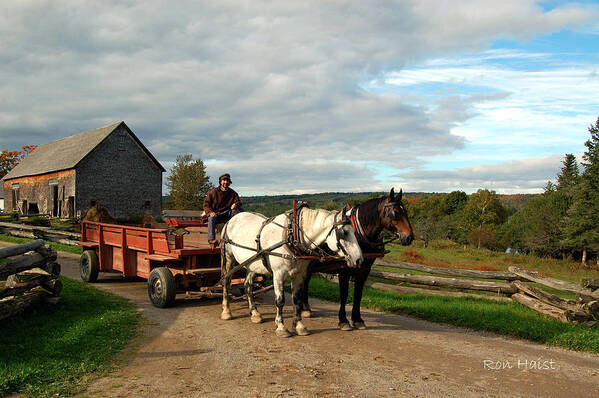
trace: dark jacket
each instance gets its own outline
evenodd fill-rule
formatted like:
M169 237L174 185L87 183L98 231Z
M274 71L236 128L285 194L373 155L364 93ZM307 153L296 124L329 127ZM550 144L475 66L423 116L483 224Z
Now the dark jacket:
M221 191L220 187L216 187L209 192L204 201L203 208L207 215L212 211L216 213L226 210L230 209L233 204L235 203L237 207L241 206L241 202L239 196L234 190L230 188L225 191Z

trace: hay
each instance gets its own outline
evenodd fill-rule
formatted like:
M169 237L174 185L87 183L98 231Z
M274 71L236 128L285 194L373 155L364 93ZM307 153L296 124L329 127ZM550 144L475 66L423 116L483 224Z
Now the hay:
M83 220L88 221L106 223L114 223L115 219L110 215L106 208L99 206L92 206L87 212Z

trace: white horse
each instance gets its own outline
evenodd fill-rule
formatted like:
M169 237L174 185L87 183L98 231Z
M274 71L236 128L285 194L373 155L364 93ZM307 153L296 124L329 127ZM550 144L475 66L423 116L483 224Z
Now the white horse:
M220 318L226 320L231 319L228 294L231 276L235 265L243 264L247 271L245 285L252 323L262 323L262 318L256 307L253 297L253 281L256 274L272 275L276 302L276 335L283 337L292 336L283 323L284 292L284 281L291 278L293 303L295 307L295 314L293 326L298 335L309 335L308 329L301 322L303 284L310 259L304 259L290 244L291 215L282 214L270 219L258 213L242 212L230 219L223 228L221 260L222 272L224 276L223 285L223 311ZM359 267L363 260L362 253L352 227L344 212L318 209L301 208L297 217L297 248L300 252L313 254L322 253L321 245L326 244L333 254L345 259L349 267ZM259 250L267 251L264 255L256 256Z

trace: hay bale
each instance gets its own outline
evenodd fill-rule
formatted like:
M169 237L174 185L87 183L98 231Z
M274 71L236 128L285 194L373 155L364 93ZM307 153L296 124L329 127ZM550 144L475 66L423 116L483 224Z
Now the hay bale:
M115 219L111 216L106 208L97 205L91 207L87 212L83 220L88 221L106 223L115 223Z

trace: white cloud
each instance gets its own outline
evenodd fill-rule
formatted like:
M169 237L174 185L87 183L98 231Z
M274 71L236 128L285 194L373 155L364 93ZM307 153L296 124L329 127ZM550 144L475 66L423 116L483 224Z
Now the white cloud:
M433 106L409 103L401 96L366 92L360 88L364 82L408 65L485 49L497 38L522 40L568 27L580 27L597 17L596 11L584 5L561 7L545 13L533 0L479 1L474 8L470 1L439 2L434 0L414 2L325 2L187 1L166 3L159 1L35 1L3 2L0 6L0 144L10 150L25 144L39 144L123 119L163 163L171 162L177 154L187 153L238 172L246 192L278 191L270 185L285 180L284 189L312 190L364 190L388 184L362 162L379 161L394 169L421 163L429 156L447 154L466 145L458 126L478 114L486 113L500 119L502 113L480 97L443 99ZM437 69L440 81L461 81L476 73L496 72L459 69L455 71ZM412 69L398 74L414 81L436 77ZM538 74L527 86L531 91L541 86L547 78ZM525 106L507 96L516 108ZM582 94L568 93L573 102ZM503 84L511 77L505 75L497 84ZM569 78L563 75L549 77L553 80ZM511 91L515 86L507 85L500 90ZM559 87L551 95L562 94Z

